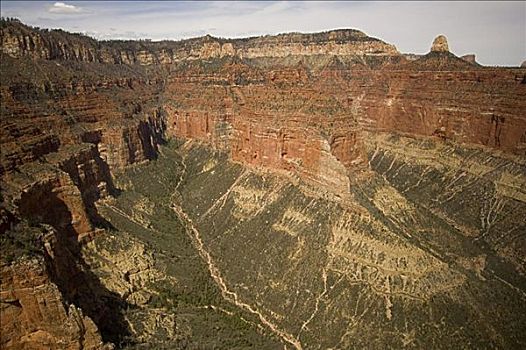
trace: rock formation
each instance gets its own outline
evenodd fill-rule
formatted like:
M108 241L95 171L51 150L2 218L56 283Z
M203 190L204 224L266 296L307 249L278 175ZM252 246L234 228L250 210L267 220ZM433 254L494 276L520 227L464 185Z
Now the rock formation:
M443 35L438 35L434 40L430 51L433 52L449 52L449 48L447 38Z
M64 303L63 297L56 285L50 281L49 276L40 260L26 260L10 266L2 265L1 270L1 283L0 296L2 304L2 331L0 337L0 344L2 348L11 349L28 348L35 349L39 348L54 349L101 349L113 349L108 345L103 345L102 339L94 322L83 314L82 310L72 304L68 306Z
M16 21L9 21L2 24L1 44L3 53L16 58L26 56L50 60L70 60L84 62L151 65L156 64L171 64L184 60L210 59L236 56L242 58L275 57L325 55L364 55L377 57L400 55L395 47L378 39L369 37L359 30L336 30L322 33L308 34L294 33L244 39L222 39L208 36L176 42L172 41L155 42L145 41L135 42L131 41L97 42L91 38L77 34L70 34L60 30L33 30Z
M392 45L353 29L311 34L294 33L244 39L221 39L208 36L176 42L98 42L86 36L31 28L19 22L1 20L1 174L0 237L2 241L2 348L34 347L99 348L123 341L138 329L129 329L121 312L128 301L142 308L157 292L145 294L133 288L151 288L147 281L130 282L131 267L122 274L107 261L112 254L87 260L103 275L102 281L93 275L80 251L87 242L118 227L139 227L162 238L172 232L156 225L167 222L206 231L202 238L214 254L199 253L206 259L244 244L254 251L255 270L275 265L273 253L289 265L294 283L279 289L270 270L258 270L271 292L238 288L253 283L227 256L217 264L235 283L218 286L232 300L224 288L233 288L243 299L261 302L261 312L255 322L285 330L279 336L295 346L300 340L315 347L337 347L333 337L350 346L349 336L363 342L375 322L361 324L357 305L324 304L326 314L342 322L319 344L309 332L327 321L315 317L325 298L341 281L348 281L340 300L359 300L363 293L378 315L383 306L387 319L400 321L398 310L426 317L412 299L432 303L435 297L465 304L453 293L475 293L468 285L506 278L509 271L524 271L524 244L518 217L524 213L523 168L526 151L526 69L483 67L450 54L445 36L437 36L428 55L405 57ZM136 179L126 174L159 157L166 169ZM171 157L158 151L169 138L204 144L203 148L184 146L180 154L164 147ZM160 331L174 342L173 318L146 313L147 317L159 317ZM326 254L312 259L327 261L327 268L302 271L320 247L328 248ZM168 203L182 198L189 215L174 220ZM521 336L485 335L496 345L518 345ZM284 316L292 302L286 295L300 295L305 302L290 312L291 325ZM504 310L498 315L503 323L510 318L508 304L500 298ZM359 337L346 328L350 319L361 327ZM385 323L375 344L381 347L389 325ZM267 227L281 244L271 244L262 227ZM519 289L523 276L505 282ZM471 303L460 319L472 319ZM232 236L236 246L222 239L226 231ZM111 224L100 210L101 202L111 217ZM352 310L354 314L341 315L331 309ZM353 286L366 283L368 290L354 291ZM458 247L470 247L469 256L460 252ZM155 339L155 334L142 334L139 339ZM140 209L125 206L138 199ZM276 246L285 247L288 256L276 251ZM151 189L157 197L148 197L144 188ZM132 193L114 200L121 190ZM444 330L457 321L448 318ZM309 291L315 285L318 297ZM484 283L483 294L491 289Z
M462 59L466 61L467 62L474 64L479 64L476 62L476 58L475 54L468 54L460 57Z

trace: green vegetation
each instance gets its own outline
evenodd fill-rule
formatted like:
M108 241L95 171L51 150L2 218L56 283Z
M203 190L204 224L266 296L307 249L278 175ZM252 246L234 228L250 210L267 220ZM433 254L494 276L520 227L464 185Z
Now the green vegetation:
M46 230L43 226L38 226L36 221L32 223L25 221L17 224L12 228L0 234L0 259L4 262L10 264L10 263L23 257L43 256L44 255L42 238Z
M160 334L151 342L141 344L129 345L129 349L273 349L281 347L278 339L267 330L263 331L258 327L259 321L255 317L224 300L202 259L198 254L187 233L185 225L170 208L170 204L177 199L176 189L184 172L183 161L177 149L181 145L177 141L173 141L162 147L159 158L144 165L132 167L117 177L117 186L121 188L122 192L111 206L101 206L101 212L117 230L114 235L118 237L121 232L125 232L135 239L146 244L149 250L154 255L157 268L163 271L175 281L163 280L148 286L155 292L146 307L156 309L175 315L177 328L177 340L169 339ZM128 317L134 322L141 323L140 314L137 310L130 310ZM99 244L107 245L101 241Z
M462 203L462 197L440 202L435 200L446 195L439 190L451 182L451 174L429 169L422 175L422 169L414 165L393 160L388 152L376 158L371 166L383 176L373 174L366 180L352 182L353 210L349 210L331 201L309 196L283 178L247 170L229 161L224 155L198 145L183 149L185 174L175 197L199 229L204 244L230 288L244 301L256 307L281 330L298 337L305 349L316 348L401 348L405 346L447 348L459 345L476 348L495 347L514 347L525 342L519 329L523 321L521 294L505 283L524 289L521 275L513 274L514 267L498 258L492 250L475 242L436 213L436 206L446 212L449 218L475 225L473 208L483 208L483 193L495 191L478 178L473 186L461 178L455 182L473 203ZM507 216L498 215L500 225L512 229L510 219L524 208L511 201L506 204ZM436 146L426 141L421 147L428 152L436 150ZM335 236L334 228L344 222L340 236ZM472 157L477 155L458 150L457 154ZM509 164L501 166L509 171L519 171ZM391 137L390 142L401 143L402 137ZM391 211L403 204L399 212ZM477 261L484 261L478 270ZM463 212L468 218L461 221Z

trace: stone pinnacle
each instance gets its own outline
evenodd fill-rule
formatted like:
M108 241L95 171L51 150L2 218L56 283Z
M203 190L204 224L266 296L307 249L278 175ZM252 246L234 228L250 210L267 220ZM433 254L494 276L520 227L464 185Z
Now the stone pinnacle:
M447 39L444 35L438 35L434 40L431 48L431 52L449 52L448 44Z

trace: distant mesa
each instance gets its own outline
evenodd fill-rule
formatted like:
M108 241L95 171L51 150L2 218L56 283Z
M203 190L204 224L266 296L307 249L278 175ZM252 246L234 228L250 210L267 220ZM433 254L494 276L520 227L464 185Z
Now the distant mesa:
M449 52L449 50L447 38L443 35L438 35L434 40L431 48L431 52Z

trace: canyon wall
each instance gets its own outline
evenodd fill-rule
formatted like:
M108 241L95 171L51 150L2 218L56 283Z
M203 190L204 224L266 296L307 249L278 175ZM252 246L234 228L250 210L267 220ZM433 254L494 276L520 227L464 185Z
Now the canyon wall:
M109 342L117 344L128 334L119 310L121 302L101 285L88 270L79 252L82 245L111 226L99 215L95 202L119 193L113 183L114 175L132 164L142 163L157 157L158 145L164 141L164 115L157 102L158 94L163 80L160 74L142 70L96 64L77 65L69 61L54 62L23 57L15 58L2 54L1 109L0 131L1 145L0 182L2 199L0 222L2 284L1 288L2 348L14 349L23 348L94 349L112 348Z
M2 52L16 58L25 56L49 60L71 60L85 62L150 65L155 64L171 64L179 61L228 57L236 56L242 58L271 57L284 57L292 55L360 55L383 56L398 56L399 54L395 47L378 39L369 37L359 30L337 30L323 33L307 34L294 33L244 39L229 39L215 38L208 35L200 38L177 41L163 41L159 42L143 41L106 41L100 42L80 34L72 34L59 30L35 30L15 21L4 21L1 28L1 40Z
M230 153L232 158L245 164L288 171L338 194L349 192L347 178L353 172L361 171L367 167L362 139L365 132L387 132L486 147L521 156L526 155L526 118L522 112L526 107L525 69L516 68L489 68L473 65L447 52L433 51L417 60L375 68L364 63L350 62L334 57L305 60L298 58L295 62L272 61L274 65L263 72L261 61L249 60L232 64L226 62L211 72L192 66L185 66L185 71L174 69L171 73L165 91L165 108L168 118L168 132L180 137L205 141Z
M2 302L1 310L2 324L2 331L0 337L0 345L6 349L56 349L81 350L110 349L113 347L104 345L97 327L90 318L84 316L82 310L72 304L68 306L64 304L62 295L56 285L51 281L42 261L33 259L19 262L15 265L1 267L0 297Z
M517 69L500 69L488 68L459 71L418 71L409 65L407 71L393 69L372 75L360 73L355 74L355 82L351 88L355 94L364 93L363 85L368 85L365 89L366 93L361 101L359 122L366 130L395 132L411 135L434 137L466 144L477 144L515 154L526 155L526 124L524 115L521 111L525 108L526 86L523 82L526 71Z
M83 243L110 226L98 213L96 202L119 192L112 179L131 165L157 158L159 145L171 137L196 140L228 154L231 159L245 166L284 174L294 181L302 180L314 186L315 190L347 201L353 194L356 179L367 178L375 166L373 137L380 132L501 152L505 158L526 156L526 68L485 68L452 55L442 37L429 54L407 59L392 46L353 29L314 34L290 34L234 40L206 37L178 42L102 42L61 31L36 30L13 21L2 21L1 132L1 184L0 233L8 254L11 247L26 247L20 239L21 232L30 232L35 228L50 227L53 233L30 244L47 244L42 259L28 265L25 251L2 264L2 319L8 320L10 332L2 335L2 345L12 349L23 343L43 347L52 342L69 344L70 348L98 348L103 342L117 342L124 333L120 320L108 319L108 306L90 302L88 292L102 289L84 267L78 252ZM40 321L45 318L73 325L66 331ZM36 311L32 298L57 301ZM8 290L19 291L21 285L28 285L28 294L12 296Z

